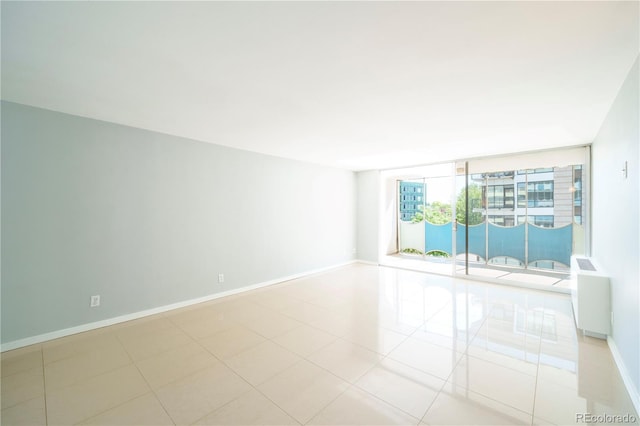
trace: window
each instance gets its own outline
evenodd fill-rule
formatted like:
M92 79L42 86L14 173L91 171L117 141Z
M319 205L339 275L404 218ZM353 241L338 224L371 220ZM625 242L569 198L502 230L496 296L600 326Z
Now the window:
M415 214L419 212L420 208L423 204L424 198L424 184L419 182L414 182L400 181L400 216L402 221L410 221Z
M404 194L401 196L401 200L404 201L417 201L421 202L422 200L422 196L418 195L408 195Z
M486 196L489 209L501 209L505 208L514 209L514 185L512 184L510 185L491 185L486 188Z
M546 228L554 228L554 216L550 215L535 215L533 216L528 216L528 223L538 226ZM525 216L518 216L518 224L522 224L525 223Z
M506 227L510 227L515 225L514 217L512 216L507 216L489 215L488 218L489 218L489 222L498 225Z
M522 182L518 183L518 207L554 207L554 181L541 181L539 182L530 182L526 183Z
M537 169L518 170L518 172L516 172L520 175L525 174L546 173L552 172L555 170L552 168L535 168Z
M574 221L578 224L582 224L582 165L578 165L573 167L573 185L572 189L573 193L573 199Z
M533 220L534 225L547 228L552 228L554 225L554 216L548 215L537 215L539 216L534 216L534 222Z

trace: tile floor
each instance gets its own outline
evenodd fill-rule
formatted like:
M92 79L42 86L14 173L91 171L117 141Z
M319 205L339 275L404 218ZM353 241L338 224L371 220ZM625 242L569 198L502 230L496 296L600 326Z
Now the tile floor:
M499 286L391 268L357 264L302 279L12 351L2 353L1 410L3 425L177 425L400 424L415 425L450 424L575 424L577 413L636 415L605 341L578 336L574 325L568 296Z
M568 295L571 283L569 274L558 271L554 273L540 269L523 269L516 267L502 267L495 265L486 265L482 263L470 262L469 267L469 275L488 280L498 280L508 285L515 283L533 285L541 289L550 286L563 289ZM381 261L383 265L448 276L453 276L453 268L452 259L432 258L406 254L395 254L382 257ZM459 257L455 268L458 274L464 274L464 268L463 258Z

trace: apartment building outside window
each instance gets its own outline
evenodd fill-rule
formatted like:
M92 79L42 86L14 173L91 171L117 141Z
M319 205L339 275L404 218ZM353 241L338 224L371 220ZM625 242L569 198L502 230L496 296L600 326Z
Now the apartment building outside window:
M502 209L506 208L509 209L514 209L514 184L509 185L494 185L486 187L486 197L489 209L495 209L493 208Z
M530 215L526 217L529 224L530 223L540 227L549 228L554 228L554 215ZM521 215L518 218L518 224L525 224L525 216Z
M527 182L518 182L518 207L554 207L554 180L549 181Z

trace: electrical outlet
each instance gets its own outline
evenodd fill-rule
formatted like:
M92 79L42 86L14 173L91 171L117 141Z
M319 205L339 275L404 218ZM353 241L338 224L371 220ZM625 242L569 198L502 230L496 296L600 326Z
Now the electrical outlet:
M90 303L90 307L96 307L100 306L100 295L93 295L95 296L91 296Z
M224 283L225 280L224 275L223 273L219 273L218 276L218 283Z

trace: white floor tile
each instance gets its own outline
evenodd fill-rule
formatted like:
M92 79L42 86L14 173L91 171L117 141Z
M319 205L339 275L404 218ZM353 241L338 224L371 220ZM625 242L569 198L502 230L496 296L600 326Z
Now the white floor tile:
M578 414L637 416L606 341L585 337L576 332L569 296L470 281L398 269L357 264L296 280L12 351L2 353L2 424L29 425L60 424L210 424L214 425L363 424L493 424L576 424Z

